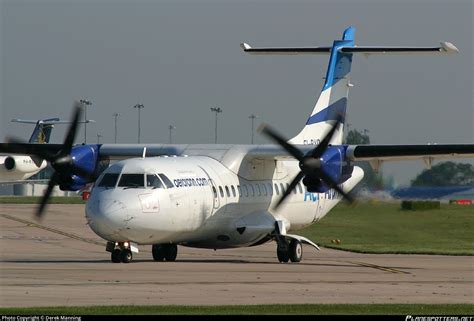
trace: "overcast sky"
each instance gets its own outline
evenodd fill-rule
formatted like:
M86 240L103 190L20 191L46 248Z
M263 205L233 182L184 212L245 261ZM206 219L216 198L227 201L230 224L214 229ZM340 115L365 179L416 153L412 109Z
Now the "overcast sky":
M450 41L459 48L460 54L447 56L409 56L355 57L352 66L352 81L356 86L350 91L347 115L352 128L367 129L374 144L474 143L473 76L473 1L298 1L183 1L29 0L0 0L0 138L11 135L28 139L33 126L9 122L14 118L70 117L73 99L87 98L94 104L88 111L88 118L97 122L88 126L88 142L97 142L97 134L102 135L101 142L110 144L114 138L114 112L120 112L118 142L134 144L137 140L137 111L131 106L142 102L142 142L159 143L168 141L168 125L174 124L173 143L209 143L214 141L214 117L209 107L222 107L219 122L219 143L249 143L251 136L249 114L259 115L256 123L267 122L289 137L299 133L313 107L323 83L328 56L249 56L238 47L244 41L255 46L290 46L331 45L349 25L356 26L356 43L360 45L407 45L438 46L440 41ZM384 173L394 175L396 182L404 184L424 167L421 162L407 162L384 166ZM52 142L62 142L66 128L63 124L53 131ZM256 143L269 143L266 139L256 134ZM83 142L82 127L76 142Z

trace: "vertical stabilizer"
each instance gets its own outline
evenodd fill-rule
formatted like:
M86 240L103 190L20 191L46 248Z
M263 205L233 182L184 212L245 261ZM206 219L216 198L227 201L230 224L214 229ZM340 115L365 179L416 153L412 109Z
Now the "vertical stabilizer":
M350 75L352 59L353 54L340 51L341 47L354 47L355 27L349 27L344 31L342 40L335 40L330 52L330 57L323 88L314 108L307 121L305 126L299 134L289 141L294 144L318 144L321 139L330 129L335 121L339 118L341 123L334 135L331 142L333 144L342 144L343 136L343 130L345 119L346 109L350 84Z

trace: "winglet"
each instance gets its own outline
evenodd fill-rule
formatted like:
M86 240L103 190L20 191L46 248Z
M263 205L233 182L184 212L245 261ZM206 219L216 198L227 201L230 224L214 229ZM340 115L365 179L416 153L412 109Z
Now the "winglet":
M241 43L240 46L244 51L246 51L252 48L251 47L251 46L244 42L245 43Z
M446 53L450 54L455 53L459 53L459 49L456 46L449 42L441 42L441 47Z

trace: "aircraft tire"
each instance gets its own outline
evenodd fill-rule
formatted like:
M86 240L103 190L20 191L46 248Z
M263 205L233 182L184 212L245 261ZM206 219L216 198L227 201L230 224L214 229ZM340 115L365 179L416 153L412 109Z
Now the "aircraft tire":
M281 250L277 248L277 255L279 262L283 263L287 263L289 260L290 259L288 250Z
M303 254L303 252L302 243L299 241L294 239L290 241L289 248L289 258L291 261L292 262L300 262L302 258Z
M111 261L114 263L120 263L121 261L121 250L119 249L114 249L111 254Z
M129 249L125 249L121 251L120 258L122 263L130 263L132 261L133 257L132 253Z
M163 245L165 257L166 261L172 262L176 260L177 254L177 245L173 244L166 244L168 245Z
M152 251L153 259L156 261L164 261L165 259L165 251L163 246L158 244L154 244L153 246L152 244Z

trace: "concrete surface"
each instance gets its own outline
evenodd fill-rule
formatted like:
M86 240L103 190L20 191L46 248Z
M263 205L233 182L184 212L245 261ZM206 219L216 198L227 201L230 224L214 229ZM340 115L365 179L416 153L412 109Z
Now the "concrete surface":
M142 252L134 256L134 262L129 264L114 264L110 262L110 254L105 251L105 242L95 235L86 224L83 205L50 205L45 219L37 226L33 218L34 205L0 205L0 281L0 307L79 305L160 304L195 305L305 303L474 303L474 258L462 256L406 255L370 255L323 249L319 252L308 246L304 246L304 257L301 263L281 264L276 261L276 244L272 242L258 247L217 251L179 247L177 262L153 262L151 255L151 246L141 246Z

